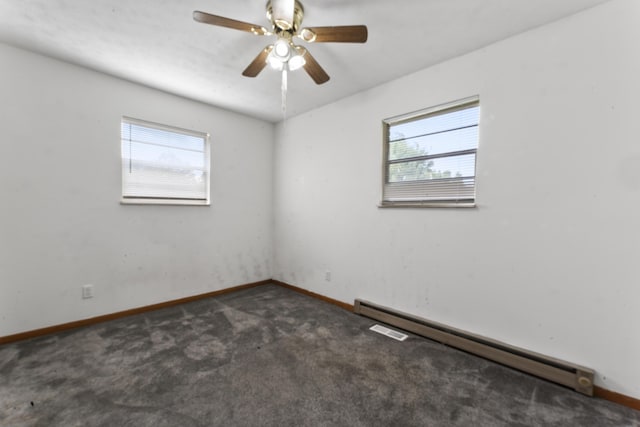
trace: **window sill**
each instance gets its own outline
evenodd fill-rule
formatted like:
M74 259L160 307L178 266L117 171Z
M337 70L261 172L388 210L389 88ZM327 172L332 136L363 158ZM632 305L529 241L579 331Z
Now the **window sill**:
M132 198L123 198L120 200L120 204L125 205L163 205L186 206L210 206L210 201L206 200L190 200L172 199Z
M378 208L476 208L476 204L473 202L458 203L452 202L386 202L382 201L378 206Z

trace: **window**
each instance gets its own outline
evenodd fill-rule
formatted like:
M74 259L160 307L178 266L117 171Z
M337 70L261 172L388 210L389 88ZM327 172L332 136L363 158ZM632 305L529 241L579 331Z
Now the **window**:
M121 123L122 193L122 203L184 204L197 205L209 205L209 141L208 134L186 130L124 117Z
M411 207L475 206L475 179L476 157L479 135L479 97L475 97L384 120L384 174L382 207L406 206Z

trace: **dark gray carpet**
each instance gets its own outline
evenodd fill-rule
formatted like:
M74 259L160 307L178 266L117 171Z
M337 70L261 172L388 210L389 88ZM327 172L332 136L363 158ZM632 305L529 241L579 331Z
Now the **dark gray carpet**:
M413 335L402 343L367 330L375 322L278 286L269 285L80 329L0 347L0 426L363 426L640 426L640 413L602 400L591 398Z

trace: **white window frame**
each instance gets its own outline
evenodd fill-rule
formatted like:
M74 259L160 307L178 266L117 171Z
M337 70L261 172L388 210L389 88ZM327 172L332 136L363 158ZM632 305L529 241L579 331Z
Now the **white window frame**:
M476 207L476 185L477 169L474 165L473 188L473 196L459 199L452 195L451 197L437 200L428 196L420 198L414 194L421 192L428 193L428 187L436 180L422 181L412 181L397 183L389 183L389 175L390 165L399 161L389 161L390 139L390 129L394 126L462 110L476 106L480 106L480 96L474 96L435 106L418 111L388 118L383 120L383 154L382 177L382 200L378 207L384 208L391 207L402 207L417 208L424 207L428 208L437 207ZM430 156L426 155L412 160L427 160L433 158L442 158L458 156L464 154L474 154L477 163L477 149L479 145L479 129L478 132L478 142L475 149L456 151ZM406 199L391 197L398 192L393 190L404 190L415 195ZM477 126L480 130L480 113Z
M143 197L125 196L125 176L126 170L125 159L122 153L122 142L124 139L122 134L120 139L121 177L121 204L142 204L165 205L185 205L206 206L210 206L210 136L208 133L195 131L139 119L126 116L122 116L120 129L122 129L122 124L131 124L178 134L192 136L203 139L204 145L203 159L204 163L205 183L205 198L183 198L161 197L155 196Z

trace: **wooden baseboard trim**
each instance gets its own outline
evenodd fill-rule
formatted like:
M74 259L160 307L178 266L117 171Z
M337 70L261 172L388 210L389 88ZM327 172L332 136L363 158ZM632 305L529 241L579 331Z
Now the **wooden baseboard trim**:
M355 307L351 304L347 303L327 297L323 295L312 292L289 284L278 280L272 280L271 282L277 285L314 298L337 306L346 310L353 312Z
M196 295L178 299L122 311L52 326L24 332L2 337L0 337L0 345L33 338L64 331L117 319L129 316L174 306L238 291L272 283L272 279L265 280L241 285Z
M636 410L640 410L640 400L629 396L612 391L608 390L598 386L594 386L594 396L599 398L613 402Z

